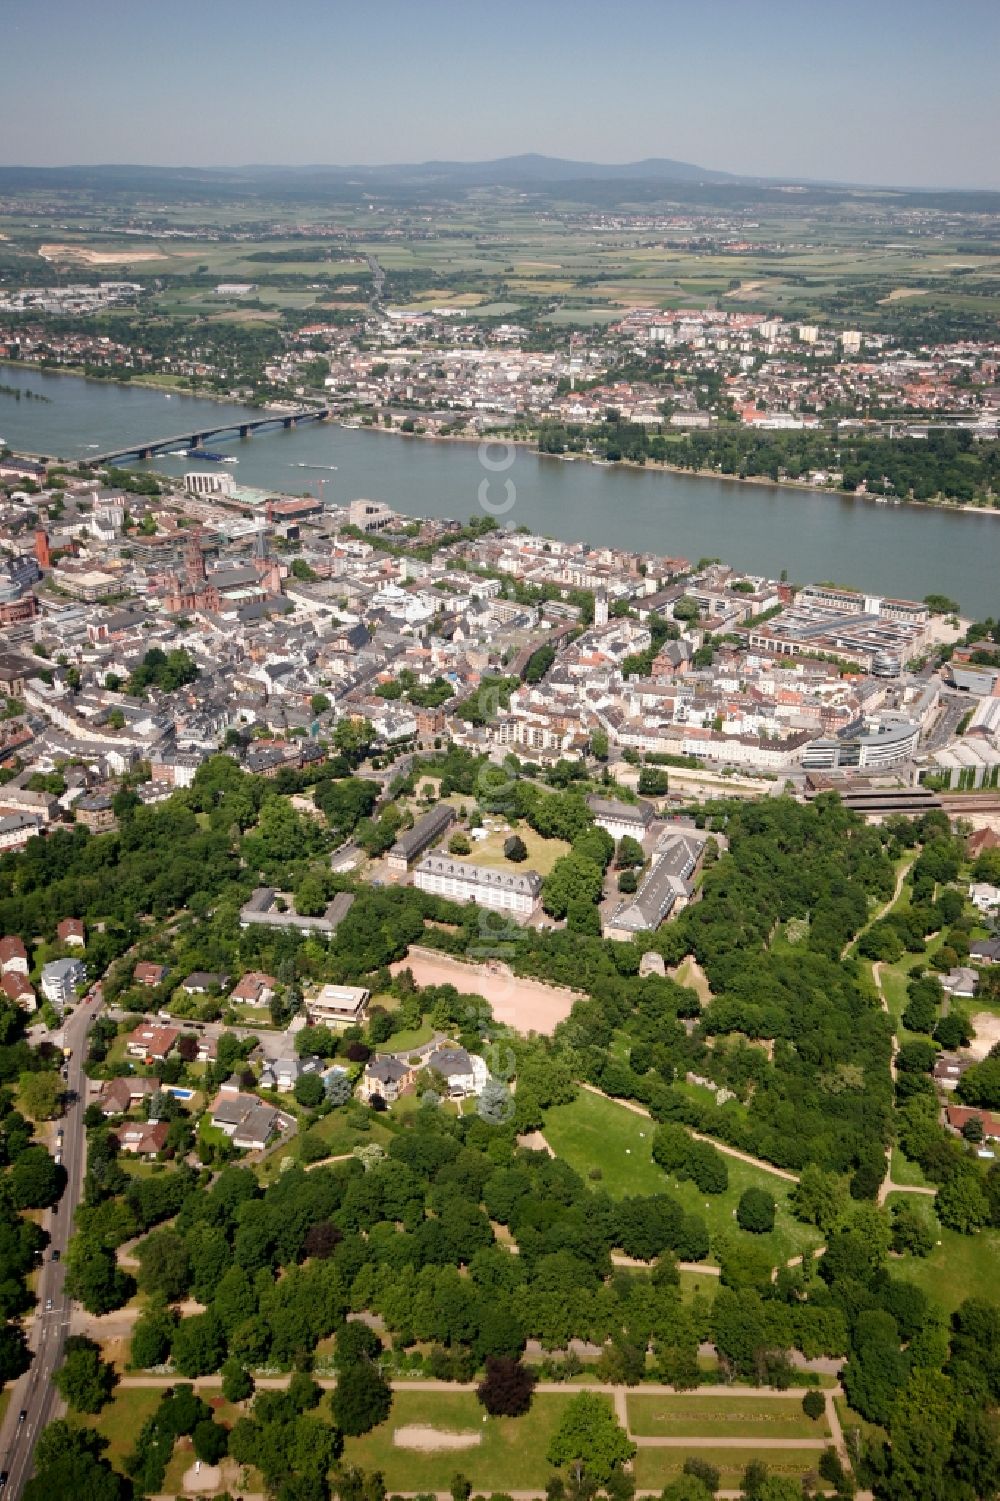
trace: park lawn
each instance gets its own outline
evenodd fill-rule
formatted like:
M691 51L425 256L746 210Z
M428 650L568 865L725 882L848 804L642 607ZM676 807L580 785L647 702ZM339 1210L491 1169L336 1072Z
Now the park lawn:
M707 1271L700 1272L684 1270L679 1272L681 1297L687 1303L699 1294L712 1300L720 1285L720 1277Z
M193 1465L196 1458L190 1436L183 1436L175 1443L172 1455L166 1469L162 1490L163 1494L180 1496L183 1492L183 1477ZM203 1390L198 1393L213 1409L213 1420L230 1429L240 1417L245 1416L242 1408L226 1401L219 1393Z
M928 1180L919 1164L906 1157L899 1147L894 1147L891 1156L890 1178L893 1183L909 1186L929 1186Z
M770 1439L829 1438L829 1426L825 1415L815 1421L805 1415L799 1397L749 1397L736 1394L721 1396L680 1395L664 1396L629 1392L627 1399L630 1434L652 1437L730 1437L765 1442Z
M600 1168L601 1176L596 1182L616 1197L670 1193L687 1212L701 1215L706 1221L713 1244L725 1232L767 1251L773 1266L795 1255L807 1253L822 1242L815 1228L796 1222L787 1205L791 1183L767 1171L726 1155L730 1186L723 1195L705 1197L692 1182L673 1179L652 1160L651 1149L656 1123L618 1103L582 1090L573 1103L554 1107L547 1112L542 1130L557 1157L562 1157L588 1182L591 1169ZM741 1194L749 1187L763 1187L773 1195L778 1205L774 1232L754 1237L736 1227L735 1212Z
M366 1436L345 1439L344 1462L382 1473L388 1490L447 1491L456 1472L464 1473L476 1491L541 1490L553 1472L545 1455L571 1393L535 1395L529 1413L518 1419L488 1417L472 1393L396 1391L389 1419ZM426 1452L395 1446L393 1436L398 1427L423 1424L447 1432L478 1433L482 1441L474 1447Z
M543 838L522 822L516 829L494 830L481 840L469 839L472 847L469 856L463 858L469 863L490 868L502 869L515 873L534 870L544 877L549 874L556 861L569 852L570 845L563 840ZM503 852L504 842L515 833L527 848L527 858L519 864L506 859Z
M111 1401L96 1415L70 1415L70 1420L74 1425L92 1427L108 1441L107 1458L116 1469L122 1470L125 1458L133 1450L141 1427L157 1408L163 1395L164 1387L118 1387Z
M997 1269L1000 1264L1000 1230L986 1229L969 1236L940 1227L934 1215L931 1222L937 1229L938 1243L927 1258L905 1255L891 1260L890 1267L893 1276L916 1283L928 1297L951 1313L966 1299L974 1298L1000 1305L1000 1286L997 1279ZM905 1196L906 1202L926 1204L926 1213L932 1217L931 1200L911 1195L889 1195L888 1206Z
M773 1449L748 1443L746 1448L716 1449L707 1443L690 1447L639 1447L633 1465L633 1475L638 1489L658 1492L681 1473L686 1460L695 1458L708 1461L720 1471L720 1484L723 1489L734 1490L740 1486L746 1466L755 1461L766 1464L768 1474L783 1477L798 1482L807 1474L815 1475L821 1452L819 1448Z
M373 1121L370 1130L363 1131L351 1125L342 1110L335 1110L309 1128L310 1134L317 1134L325 1143L330 1157L343 1156L353 1151L355 1147L375 1143L385 1147L393 1134L378 1121ZM286 1150L274 1150L256 1164L257 1177L266 1185L280 1175L282 1161L290 1156L297 1164L300 1160L300 1146L302 1131L298 1131L286 1144Z

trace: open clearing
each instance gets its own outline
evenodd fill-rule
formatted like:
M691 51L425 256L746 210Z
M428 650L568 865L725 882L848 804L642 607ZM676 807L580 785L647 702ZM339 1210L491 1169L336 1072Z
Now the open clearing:
M471 838L472 849L469 857L458 857L466 863L507 871L512 874L533 870L543 877L549 874L558 859L569 852L570 845L563 840L543 838L526 825L513 830L507 827L493 830L481 839ZM515 832L527 849L527 858L519 863L508 861L503 851L504 844Z
M475 1448L482 1443L482 1433L478 1431L458 1432L441 1430L428 1425L410 1424L396 1429L393 1434L393 1443L396 1447L412 1449L422 1452Z
M489 1002L496 1020L526 1034L533 1031L543 1035L551 1035L557 1024L567 1018L578 995L570 990L549 986L537 981L515 977L503 966L493 969L469 964L449 957L414 948L403 958L389 967L393 975L408 967L419 986L453 984L461 993L478 995Z
M932 1198L908 1194L890 1194L886 1202L890 1210L895 1203L904 1202L925 1216L935 1232L936 1244L930 1255L924 1258L907 1255L892 1258L891 1269L893 1275L916 1284L934 1301L951 1313L967 1298L977 1298L993 1303L1000 1303L1000 1289L995 1271L1000 1263L1000 1230L988 1228L967 1236L940 1226L934 1211Z
M787 1206L791 1183L740 1159L725 1157L730 1183L725 1193L715 1196L702 1195L691 1181L678 1181L653 1162L651 1151L656 1123L622 1105L582 1090L574 1102L548 1109L542 1130L553 1151L586 1179L593 1168L600 1169L599 1185L615 1197L669 1193L689 1212L705 1219L714 1250L720 1236L727 1235L766 1254L772 1267L798 1254L808 1253L821 1243L816 1228L797 1222ZM764 1235L752 1235L736 1226L735 1211L740 1195L749 1187L762 1187L774 1196L777 1208L774 1231Z
M771 1449L764 1443L758 1447L749 1441L744 1449L712 1449L710 1445L663 1448L640 1446L633 1465L634 1476L638 1490L659 1491L682 1471L685 1460L693 1458L710 1461L720 1472L720 1483L723 1488L730 1490L740 1486L747 1465L755 1461L765 1464L769 1474L799 1481L807 1474L815 1475L819 1456L817 1449Z
M521 1418L486 1417L473 1392L422 1391L410 1389L395 1392L392 1410L386 1422L360 1438L345 1438L344 1462L382 1473L388 1491L448 1491L457 1468L461 1470L476 1491L541 1490L552 1471L545 1454L572 1392L535 1395L530 1411ZM394 1439L400 1431L422 1429L435 1435L475 1433L481 1440L475 1447L426 1449L402 1447Z
M710 1437L745 1438L751 1442L767 1443L773 1439L822 1439L829 1437L829 1427L825 1416L815 1421L807 1417L798 1398L780 1397L703 1396L693 1395L661 1396L630 1392L627 1398L630 1432L635 1436L664 1437Z
M1000 1016L987 1011L981 1011L972 1016L971 1020L975 1036L968 1049L969 1053L979 1060L985 1059L994 1045L1000 1042Z

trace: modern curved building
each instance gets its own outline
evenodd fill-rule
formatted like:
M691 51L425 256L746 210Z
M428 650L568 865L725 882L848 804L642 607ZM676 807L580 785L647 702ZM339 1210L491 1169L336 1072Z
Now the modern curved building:
M911 721L903 719L889 719L879 722L855 723L838 736L818 739L806 746L801 760L805 769L843 769L876 770L895 766L912 758L916 752L920 735L920 726Z

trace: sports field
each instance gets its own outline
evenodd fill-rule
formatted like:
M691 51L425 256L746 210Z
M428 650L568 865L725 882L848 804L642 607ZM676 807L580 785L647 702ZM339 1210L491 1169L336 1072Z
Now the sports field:
M551 1035L557 1024L567 1018L578 996L569 990L514 976L502 966L496 969L470 964L425 950L411 949L405 958L389 966L394 974L408 968L419 986L451 984L463 993L479 995L489 1002L495 1019L521 1033L535 1032L544 1035Z

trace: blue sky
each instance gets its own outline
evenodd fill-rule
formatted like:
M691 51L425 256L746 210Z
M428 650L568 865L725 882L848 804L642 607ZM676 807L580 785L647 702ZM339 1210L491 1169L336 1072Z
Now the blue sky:
M14 0L0 0L0 52L5 62L0 100L0 160L5 164L140 162L170 165L416 161L440 157L477 159L530 151L606 162L665 156L741 173L917 185L1000 187L1000 2L994 0L723 0L533 0L377 0Z

